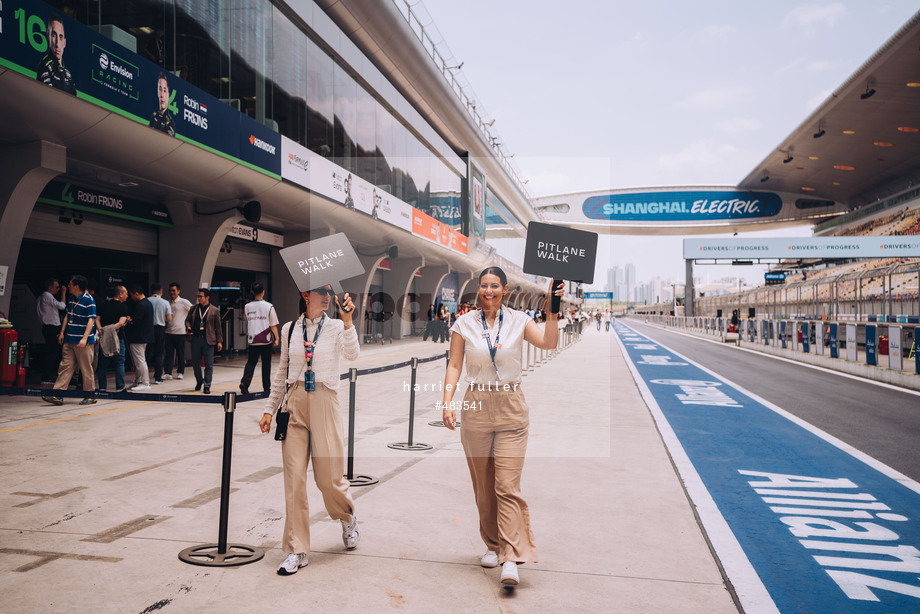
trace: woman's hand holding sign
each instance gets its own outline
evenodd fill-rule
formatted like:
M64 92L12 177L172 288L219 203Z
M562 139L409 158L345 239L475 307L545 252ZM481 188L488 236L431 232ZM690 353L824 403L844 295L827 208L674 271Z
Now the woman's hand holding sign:
M354 306L349 293L346 292L342 302L339 301L338 296L335 296L335 302L341 313L341 319L343 320L346 329L350 328L352 325Z

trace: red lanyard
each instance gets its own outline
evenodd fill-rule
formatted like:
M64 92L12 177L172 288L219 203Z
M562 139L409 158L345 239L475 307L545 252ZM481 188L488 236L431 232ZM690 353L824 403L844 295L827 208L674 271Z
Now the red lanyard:
M312 361L315 347L323 325L326 316L324 313L319 323L315 334L313 338L312 342L308 341L307 336L307 320L306 315L304 315L303 326L303 333L305 357L306 369L308 371L312 371Z

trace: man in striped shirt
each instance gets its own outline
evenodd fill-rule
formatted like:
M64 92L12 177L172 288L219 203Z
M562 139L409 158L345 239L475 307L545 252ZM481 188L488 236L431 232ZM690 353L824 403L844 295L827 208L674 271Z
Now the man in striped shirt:
M93 298L87 291L88 279L81 275L75 275L68 284L70 298L61 331L58 336L58 342L63 345L62 358L54 390L66 390L76 368L79 367L82 374L85 397L80 404L87 405L97 403L94 394L95 380L92 366L95 342L96 305ZM57 405L62 405L63 401L60 397L42 395L42 400Z

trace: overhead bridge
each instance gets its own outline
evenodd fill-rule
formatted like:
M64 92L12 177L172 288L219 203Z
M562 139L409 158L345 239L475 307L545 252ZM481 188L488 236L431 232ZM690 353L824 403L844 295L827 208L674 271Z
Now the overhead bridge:
M722 186L685 186L606 190L533 198L534 208L541 213L547 222L603 234L660 235L677 235L740 232L814 224L822 219L839 215L849 210L843 203L791 193L753 190Z

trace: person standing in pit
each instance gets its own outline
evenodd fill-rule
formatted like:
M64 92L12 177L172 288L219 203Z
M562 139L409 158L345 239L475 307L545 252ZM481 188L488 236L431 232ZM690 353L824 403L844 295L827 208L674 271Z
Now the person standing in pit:
M261 373L263 390L268 391L271 386L271 364L273 348L280 343L277 326L279 322L276 312L272 304L264 300L265 288L257 282L252 284L251 289L255 299L245 305L244 312L247 320L248 352L248 357L239 387L242 394L248 394L256 364L261 358L262 364Z
M166 353L164 359L164 371L163 380L173 380L172 371L174 358L176 369L176 379L183 379L185 364L185 350L187 340L185 322L192 305L188 300L180 296L180 283L174 282L169 285L169 302L172 318L166 325L165 335L166 343Z
M45 352L43 358L41 380L43 384L52 383L61 361L62 349L58 341L58 335L61 329L61 317L60 312L66 309L68 305L63 301L66 297L66 287L61 286L56 278L50 278L45 281L45 290L39 297L37 301L37 313L42 326L42 333L45 343Z

